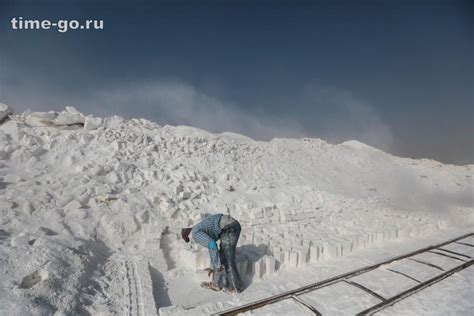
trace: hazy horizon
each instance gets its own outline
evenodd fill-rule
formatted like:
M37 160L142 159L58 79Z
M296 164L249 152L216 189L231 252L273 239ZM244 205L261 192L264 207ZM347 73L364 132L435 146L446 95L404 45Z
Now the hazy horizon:
M228 1L154 1L129 2L125 1L70 1L66 4L56 1L45 1L40 4L29 1L0 1L0 102L9 104L18 112L30 109L36 111L61 110L68 104L81 111L103 116L116 114L126 117L143 117L161 124L190 125L216 132L231 131L266 141L274 137L317 137L334 143L355 139L399 156L434 159L444 163L463 164L474 163L474 84L473 45L474 5L468 1L344 1ZM63 33L52 30L13 30L10 22L13 17L29 19L104 19L104 30L73 30Z

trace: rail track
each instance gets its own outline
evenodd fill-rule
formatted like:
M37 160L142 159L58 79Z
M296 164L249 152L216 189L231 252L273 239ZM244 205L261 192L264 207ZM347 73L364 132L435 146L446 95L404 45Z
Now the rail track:
M381 302L357 313L357 315L372 315L450 276L455 273L467 268L474 264L474 260L472 256L465 253L444 248L449 245L461 245L467 248L474 247L474 240L469 240L470 237L474 236L474 233L469 233L436 245L430 246L368 266L355 270L293 290L289 291L220 312L216 315L235 315L249 311L255 310L285 300L291 300L302 306L315 315L322 315L322 313L301 297L304 294L315 291L342 282L358 288L364 291ZM421 282L416 275L410 275L394 269L387 268L385 270L404 277L416 282L416 285L388 298L384 297L367 287L350 279L357 276L374 270L397 261L401 261L406 259L433 268L439 271L437 275ZM421 254L428 254L442 257L457 263L455 267L448 269L441 267L434 262L412 258Z

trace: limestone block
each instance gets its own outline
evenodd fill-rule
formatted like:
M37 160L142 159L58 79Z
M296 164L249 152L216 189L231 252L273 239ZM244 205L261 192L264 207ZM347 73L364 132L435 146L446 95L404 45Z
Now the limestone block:
M90 115L89 115L85 117L84 126L84 130L89 131L94 130L102 126L103 123L103 119L98 117L93 117Z
M281 216L290 214L292 213L290 208L280 208L280 214Z
M251 210L250 211L250 218L253 219L258 219L263 218L264 213L263 213L262 209L256 208Z
M285 249L284 252L284 259L285 265L289 266L290 264L291 250L287 249Z
M305 219L305 217L304 213L300 213L293 215L293 219L296 221L299 221Z
M303 265L307 262L308 256L308 249L298 248L293 248L293 251L297 253L297 266L299 267Z
M194 271L198 269L198 258L199 252L196 250L191 250L183 248L184 249L180 249L179 253L179 257L180 257L182 263Z
M57 117L54 120L54 124L59 125L84 124L85 120L85 118L83 114L77 111L74 107L70 106L66 106L66 110L62 112L58 113Z
M294 251L290 251L288 263L289 267L294 268L298 267L298 256L299 256L298 252Z
M258 218L260 219L256 219L252 221L252 225L263 225L268 224L270 223L270 219L268 218Z
M273 216L269 218L269 222L273 224L276 224L280 222L280 221L279 217L275 216Z
M275 216L274 215L274 210L270 208L271 209L266 210L265 207L263 211L265 217L267 218Z
M384 233L381 231L377 231L375 234L375 241L379 242L384 240Z
M278 246L280 243L279 241L273 238L271 238L268 243L271 248Z
M263 277L265 271L264 260L261 258L256 261L253 261L251 264L251 273L254 278L259 278Z
M343 256L348 254L348 253L352 252L353 249L352 242L348 240L342 240L340 243L340 251L339 256Z
M398 238L403 238L401 239L409 238L411 235L411 228L409 227L405 227L403 228L399 228L397 231Z
M186 200L190 199L191 195L191 193L187 191L183 191L178 194L180 195L178 195L181 200Z
M184 191L184 186L181 184L177 185L174 189L174 194L177 195L182 192Z
M303 246L302 251L302 252L304 263L308 263L310 258L310 251L309 246L307 247Z
M27 235L23 234L18 234L20 235L14 236L11 240L11 246L15 248L16 247L27 246L29 242L29 238Z
M338 257L338 249L339 247L335 244L331 242L323 242L323 246L322 250L323 258L327 259L328 258L334 258Z
M305 248L309 249L309 248L312 243L310 240L306 239L304 239L303 241L302 239L302 244L303 248Z
M314 213L306 213L306 219L312 219L316 218L316 214Z
M311 263L315 263L319 261L322 254L320 252L322 249L322 247L318 245L319 246L310 246L309 250L310 252L310 261Z
M352 245L352 251L354 251L356 249L361 248L362 238L361 236L357 235L351 235L347 237L350 241Z
M33 112L29 114L25 117L25 124L32 126L40 127L45 126L53 126L53 122L56 117L57 117L57 113L53 111L49 111L51 112Z
M398 231L397 227L391 227L390 232L390 239L393 240L397 239L398 237Z
M265 275L268 276L273 275L275 272L276 268L275 264L276 264L275 258L267 255L267 256L264 257L265 267Z

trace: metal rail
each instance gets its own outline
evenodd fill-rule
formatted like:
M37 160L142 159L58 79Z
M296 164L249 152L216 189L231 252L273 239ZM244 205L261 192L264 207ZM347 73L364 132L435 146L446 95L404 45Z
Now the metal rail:
M390 269L387 268L386 270L391 272L394 273L401 275L414 281L418 283L422 283L423 282L419 280L402 272L396 270Z
M442 243L422 248L406 254L398 256L392 258L376 264L351 271L347 273L343 274L296 289L292 290L266 298L217 313L217 315L221 315L225 316L230 315L235 315L260 308L267 305L272 304L291 297L296 296L319 289L344 280L345 279L351 278L363 273L366 273L379 267L402 259L409 259L424 264L433 265L425 262L420 262L409 257L455 242L474 235L474 233L469 233L449 240ZM441 274L448 276L458 271L454 268ZM433 279L428 280L428 281L421 283L414 287L423 289L425 284ZM392 301L393 297L382 302L383 303ZM472 264L472 260L461 265ZM443 271L445 270L436 266L436 267Z
M460 242L455 242L455 243L467 246L472 247L474 247L474 245L468 243Z
M411 258L407 258L407 260L408 260L431 267L441 271L446 271L443 268L428 262L416 259Z
M436 249L439 251L447 252L458 256L468 258L468 259L472 258L471 256L463 254L449 250L442 248Z
M380 311L385 308L390 306L400 301L405 298L414 294L442 280L457 272L467 268L473 264L474 260L466 262L461 265L447 271L420 284L417 285L405 291L394 296L387 300L382 302L359 313L356 315L372 315Z
M344 280L346 283L354 286L364 291L382 301L385 301L386 299L380 295L363 285L359 284L359 283L347 280Z
M317 310L317 309L310 305L305 302L296 296L291 296L291 298L295 300L297 302L303 305L316 315L321 316L323 315Z
M469 261L470 260L466 260L450 255L440 252L436 251L429 251L429 253L437 254L442 256L450 258L458 261L465 262Z

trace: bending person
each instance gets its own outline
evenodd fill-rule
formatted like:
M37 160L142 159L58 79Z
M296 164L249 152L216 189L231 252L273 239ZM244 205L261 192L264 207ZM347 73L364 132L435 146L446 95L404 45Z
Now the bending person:
M189 234L192 233L193 240L202 246L209 249L211 266L208 270L210 276L212 273L212 282L203 282L202 286L216 291L223 290L241 292L243 289L243 284L236 265L235 250L240 235L241 229L240 223L229 215L217 214L209 216L191 228L183 228L181 234L183 239L189 243ZM217 244L220 239L220 251Z

